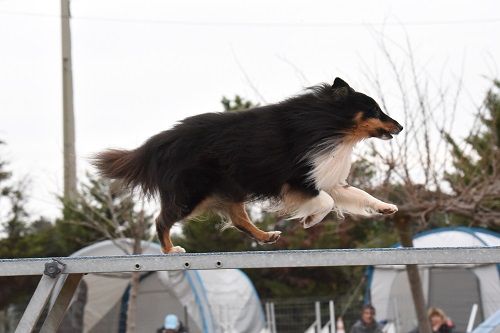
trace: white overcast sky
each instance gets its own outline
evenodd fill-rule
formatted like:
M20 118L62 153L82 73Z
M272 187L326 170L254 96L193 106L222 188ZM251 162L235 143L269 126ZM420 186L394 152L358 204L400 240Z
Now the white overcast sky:
M73 60L78 167L81 177L89 167L86 159L90 154L108 147L134 148L150 136L173 125L178 120L190 115L221 110L220 97L238 94L255 101L274 102L296 93L306 86L341 76L355 88L369 93L371 88L364 75L377 67L381 79L388 88L387 99L397 98L391 80L375 38L382 29L399 65L406 61L395 45L405 45L405 31L411 41L421 73L441 86L453 86L462 75L466 92L456 130L459 135L464 135L471 118L474 103L480 103L490 83L485 77L497 77L500 52L500 4L499 0L483 1L314 1L158 0L73 0L71 4ZM31 184L29 209L33 215L58 216L59 207L56 197L62 191L62 117L59 0L0 0L0 139L8 143L1 151L17 178L28 177ZM397 120L398 109L389 111Z

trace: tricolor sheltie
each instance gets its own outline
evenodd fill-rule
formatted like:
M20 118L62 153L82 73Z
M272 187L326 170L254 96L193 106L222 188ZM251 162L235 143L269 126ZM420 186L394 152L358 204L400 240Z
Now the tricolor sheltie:
M278 210L300 220L305 228L318 224L330 211L359 215L394 214L398 207L378 200L360 189L347 185L346 180L350 169L353 146L364 139L372 137L390 139L402 130L402 126L385 114L372 98L354 90L340 78L336 78L333 85L324 84L310 88L304 93L278 103L254 108L239 112L208 113L186 118L172 128L156 135L134 150L108 150L95 155L94 164L103 176L122 180L131 187L140 187L145 194L160 197L161 211L156 220L157 233L164 253L184 252L183 248L173 245L170 239L170 228L177 221L211 210L224 214L235 227L262 243L273 243L281 236L279 231L263 232L251 222L245 210L245 203L254 200L267 199L276 203Z

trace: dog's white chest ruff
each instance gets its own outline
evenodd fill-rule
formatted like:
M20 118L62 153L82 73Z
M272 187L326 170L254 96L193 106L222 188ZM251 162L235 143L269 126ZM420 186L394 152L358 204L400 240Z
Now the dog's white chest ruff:
M318 189L328 190L340 185L345 185L351 166L351 157L354 145L355 144L351 144L342 143L337 146L329 150L327 149L323 150L319 153L313 155L311 161L313 168L310 174L311 180L314 181Z

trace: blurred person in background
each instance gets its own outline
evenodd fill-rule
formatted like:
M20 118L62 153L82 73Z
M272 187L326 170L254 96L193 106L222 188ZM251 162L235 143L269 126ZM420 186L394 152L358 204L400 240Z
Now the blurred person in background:
M447 317L443 310L436 307L431 307L428 311L428 316L433 333L452 333L453 326L454 326L452 322Z
M350 333L382 333L382 329L380 325L376 322L375 317L376 312L374 307L370 304L365 304L362 308L361 313L361 317L351 328Z
M163 327L159 328L156 333L187 333L187 331L185 330L183 325L176 315L172 314L168 314L165 318Z

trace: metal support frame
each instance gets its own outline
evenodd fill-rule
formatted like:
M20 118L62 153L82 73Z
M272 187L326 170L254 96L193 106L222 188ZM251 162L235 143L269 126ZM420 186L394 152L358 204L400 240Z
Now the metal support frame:
M63 263L56 259L52 259L51 261L45 263L42 277L27 307L24 312L15 332L18 333L32 332L34 329L44 309L59 278L61 273L65 266Z
M44 308L59 277L53 278L47 275L43 275L17 327L15 332L18 333L32 332Z
M62 276L61 279L64 279L63 285L53 304L49 311L42 327L39 333L49 333L56 332L61 322L74 294L83 275L84 274L69 274L71 275Z
M411 264L424 265L447 264L487 264L500 262L500 247L465 247L461 248L412 248L368 249L344 249L277 251L268 251L190 254L146 255L84 257L11 259L0 259L0 276L43 275L25 311L15 333L32 332L53 291L58 294L53 296L55 300L40 332L54 332L59 325L83 274L140 271L158 271L200 269L251 268L310 267L368 265L402 265ZM61 290L54 290L55 283L60 279L62 274L65 280ZM274 317L274 303L265 308ZM271 330L276 330L274 319L271 322Z

